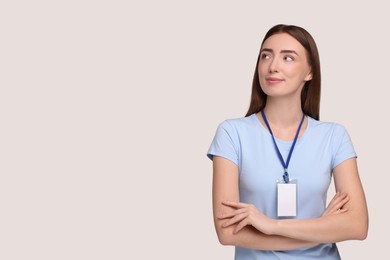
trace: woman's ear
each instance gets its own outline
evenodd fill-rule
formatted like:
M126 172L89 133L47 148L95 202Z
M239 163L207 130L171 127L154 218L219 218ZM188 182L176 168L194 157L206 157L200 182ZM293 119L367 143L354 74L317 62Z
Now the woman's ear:
M311 72L305 77L305 81L309 81L312 80L312 72Z

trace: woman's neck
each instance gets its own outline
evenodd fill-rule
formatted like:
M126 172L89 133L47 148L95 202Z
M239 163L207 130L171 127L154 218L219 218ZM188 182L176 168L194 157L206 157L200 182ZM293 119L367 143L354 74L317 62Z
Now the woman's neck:
M286 100L279 100L269 99L264 109L267 119L271 125L275 128L282 129L287 129L291 127L296 127L296 125L300 123L303 113L300 102L286 102Z

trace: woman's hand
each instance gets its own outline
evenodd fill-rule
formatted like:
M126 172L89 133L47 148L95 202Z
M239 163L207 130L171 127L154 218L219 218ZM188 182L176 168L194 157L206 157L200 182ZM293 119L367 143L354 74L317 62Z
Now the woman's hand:
M257 209L254 205L250 204L229 201L225 201L221 203L234 209L233 211L226 213L221 214L218 219L223 219L228 220L221 225L225 228L232 225L237 223L237 225L233 233L236 233L249 224L261 232L265 234L272 235L272 228L276 223L276 221L268 217Z
M342 192L337 192L336 194L330 202L325 211L323 212L322 217L326 216L335 215L346 212L349 209L343 207L349 200L349 198L347 194Z

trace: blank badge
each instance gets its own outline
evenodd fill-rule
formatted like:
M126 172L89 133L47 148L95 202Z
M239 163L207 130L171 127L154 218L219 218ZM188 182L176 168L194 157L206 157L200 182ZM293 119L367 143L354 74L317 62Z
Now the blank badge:
M297 200L296 202L297 194L297 186L296 181L290 181L289 183L281 182L280 181L277 185L277 196L278 200L277 205L277 213L279 217L294 217L296 216L297 208Z

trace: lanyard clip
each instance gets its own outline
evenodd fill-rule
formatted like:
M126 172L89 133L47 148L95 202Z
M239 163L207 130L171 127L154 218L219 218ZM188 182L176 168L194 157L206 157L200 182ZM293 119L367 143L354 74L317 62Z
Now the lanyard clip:
M283 175L283 179L285 183L289 183L289 176L287 170L287 168L285 168L284 171L285 171Z

